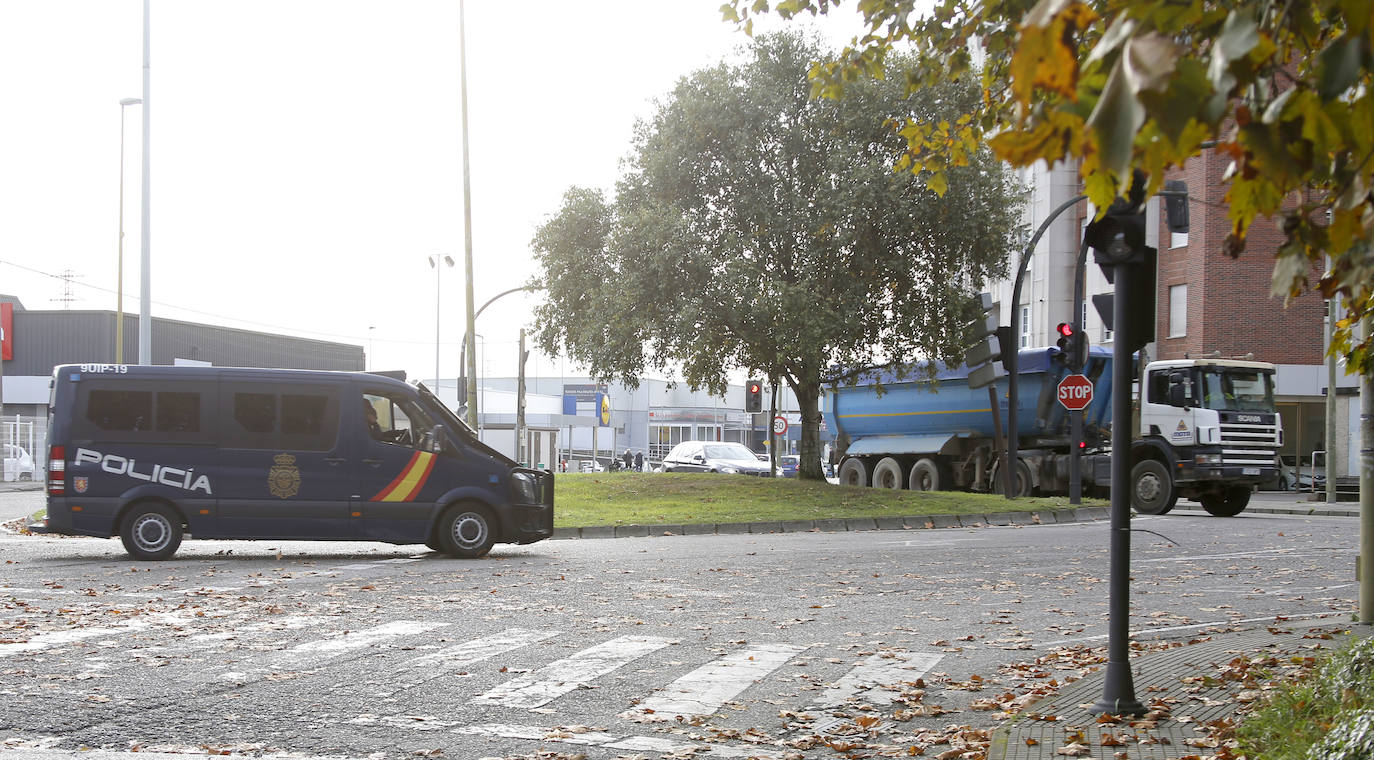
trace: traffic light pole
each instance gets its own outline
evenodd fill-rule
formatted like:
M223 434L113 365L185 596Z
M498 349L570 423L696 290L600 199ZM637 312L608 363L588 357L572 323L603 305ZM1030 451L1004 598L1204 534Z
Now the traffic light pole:
M1129 632L1130 480L1132 351L1125 337L1125 328L1131 320L1128 296L1132 279L1137 276L1138 265L1123 262L1114 265L1114 324L1118 330L1118 339L1113 341L1112 390L1112 430L1109 589L1109 625L1108 658L1102 697L1091 708L1092 712L1119 715L1139 715L1146 712L1145 707L1136 699L1129 659Z
M1070 433L1070 474L1069 497L1070 504L1081 504L1082 488L1082 443L1084 439L1084 428L1083 424L1084 410L1070 411L1071 428ZM1086 237L1080 247L1077 259L1075 274L1073 315L1077 324L1076 333L1082 333L1085 328L1082 317L1085 299L1085 275L1086 259L1089 246ZM1085 340L1086 334L1078 336L1079 341ZM1081 372L1084 367L1079 365L1075 370ZM1086 350L1082 358L1086 362Z
M1019 488L1017 475L1018 417L1018 382L1019 346L1002 346L1002 364L1008 375L1008 397L1006 461L1007 465L1003 471L1004 493L1007 499L1014 499ZM1063 203L1051 212L1036 231L1023 252L1014 283L1010 308L1009 333L1013 342L1018 342L1020 333L1019 324L1020 319L1019 306L1025 272L1037 244L1050 225L1061 214L1088 196L1080 195Z

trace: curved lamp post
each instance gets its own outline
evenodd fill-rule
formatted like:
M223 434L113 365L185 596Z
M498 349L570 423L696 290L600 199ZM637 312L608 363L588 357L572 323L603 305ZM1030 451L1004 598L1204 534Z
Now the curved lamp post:
M117 296L117 307L115 349L115 364L123 364L123 350L124 344L123 333L124 323L122 303L124 266L123 259L124 219L124 177L125 155L125 111L127 106L143 104L141 98L125 98L118 101L121 108L119 190L118 253Z

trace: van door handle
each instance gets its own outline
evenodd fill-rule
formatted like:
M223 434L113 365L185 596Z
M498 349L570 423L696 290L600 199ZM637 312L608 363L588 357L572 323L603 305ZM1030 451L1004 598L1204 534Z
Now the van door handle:
M328 464L333 465L337 465L346 462L346 458L338 457L326 457L323 461Z
M363 458L362 463L376 467L380 466L384 460L379 459L375 459Z

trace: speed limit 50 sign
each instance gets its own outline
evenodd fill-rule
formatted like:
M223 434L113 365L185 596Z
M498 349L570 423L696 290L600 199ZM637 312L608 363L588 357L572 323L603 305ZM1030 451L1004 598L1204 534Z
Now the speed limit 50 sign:
M1080 374L1072 374L1063 378L1057 386L1057 396L1059 401L1067 410L1076 411L1086 408L1091 402L1093 398L1093 384L1089 379Z

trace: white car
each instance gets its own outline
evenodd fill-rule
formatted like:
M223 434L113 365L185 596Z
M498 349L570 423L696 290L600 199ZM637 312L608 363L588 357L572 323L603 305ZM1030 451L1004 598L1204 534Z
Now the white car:
M676 445L663 461L663 472L706 472L768 476L772 472L768 463L759 461L756 454L740 443L705 441L687 441Z
M35 473L35 463L30 453L21 447L13 444L5 444L3 466L3 476L5 481L29 481L34 479Z

